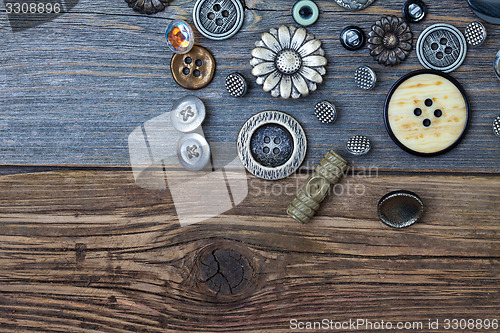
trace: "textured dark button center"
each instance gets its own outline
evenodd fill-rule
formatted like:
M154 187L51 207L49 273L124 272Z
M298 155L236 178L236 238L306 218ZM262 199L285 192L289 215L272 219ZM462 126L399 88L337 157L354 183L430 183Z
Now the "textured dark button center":
M252 155L256 162L267 167L277 167L286 163L290 158L292 154L294 146L293 139L288 130L282 126L275 124L270 124L259 127L254 133L250 141L250 146Z

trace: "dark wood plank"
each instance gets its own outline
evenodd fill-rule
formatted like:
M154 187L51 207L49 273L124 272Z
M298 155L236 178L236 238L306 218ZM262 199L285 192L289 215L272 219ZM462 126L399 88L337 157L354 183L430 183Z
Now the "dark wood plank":
M122 0L111 0L100 3L89 0L82 0L71 12L39 27L15 33L10 30L4 11L0 13L2 52L0 56L0 83L1 93L0 150L3 164L42 165L101 165L128 166L127 136L136 126L169 110L173 101L189 93L175 84L169 70L170 52L164 42L163 31L171 18L182 18L191 22L192 1L175 1L166 11L154 16L139 15L130 10ZM365 49L352 53L343 49L337 39L341 29L348 24L357 24L367 31L381 15L390 14L400 15L402 1L378 0L366 10L355 13L346 12L331 1L317 1L321 11L321 19L308 29L323 41L329 62L325 84L316 92L298 102L275 99L261 91L250 75L249 52L261 33L279 24L293 24L290 12L293 1L246 1L246 19L242 30L233 39L218 42L210 41L196 33L197 42L213 51L218 65L215 79L207 88L195 92L207 105L209 114L205 127L206 134L211 142L234 142L241 126L250 116L262 110L277 109L290 113L304 125L310 145L307 161L317 163L327 149L343 150L346 139L356 133L369 135L374 143L373 153L355 162L362 166L409 170L456 170L494 172L499 170L498 139L492 135L491 124L498 111L500 84L493 72L492 59L500 47L498 26L487 24L488 40L482 47L470 49L465 64L452 74L464 85L472 100L473 116L470 131L462 144L455 150L441 157L426 159L413 157L397 148L385 131L382 119L382 106L387 91L397 78L410 71L421 67L414 51L406 62L395 68L384 68L373 61ZM424 22L412 25L415 37L428 25L438 22L452 23L462 31L466 24L476 18L463 1L428 2L430 14ZM230 98L224 91L224 77L234 70L241 71L250 82L250 92L245 99ZM362 63L372 65L379 77L379 83L373 92L362 92L353 85L353 70ZM341 116L333 126L320 125L313 114L314 103L327 98L337 105Z
M298 175L281 182L266 182L250 177L250 195L237 207L216 218L184 228L179 228L169 191L148 191L136 186L129 171L109 170L67 170L4 176L0 179L0 331L107 332L235 332L239 331L272 332L290 331L290 319L305 321L364 319L374 321L411 321L427 323L428 319L443 321L447 318L497 319L500 306L500 178L496 176L393 174L389 172L361 176L349 175L343 179L344 195L330 195L310 225L300 225L286 216L285 209L308 175ZM376 217L376 202L385 192L400 188L413 190L421 196L427 208L423 221L401 231L386 227ZM288 194L277 195L276 185L287 186Z

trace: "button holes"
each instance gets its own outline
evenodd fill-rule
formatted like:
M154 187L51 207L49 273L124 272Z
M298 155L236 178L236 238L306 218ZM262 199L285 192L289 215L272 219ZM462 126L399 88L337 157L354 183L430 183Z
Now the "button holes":
M264 146L263 151L265 154L269 154L270 152L270 148L269 147L265 147Z
M193 74L195 77L199 77L201 74L199 70L194 70Z
M213 7L213 10L217 12L221 10L221 6L219 4L215 4Z
M281 143L281 139L279 138L275 138L274 141L275 144L280 144Z
M439 52L436 54L436 58L438 59L442 59L444 56L445 55L441 52Z
M276 148L273 149L273 153L277 155L280 153L280 149L276 147Z
M422 114L422 110L420 108L416 108L414 111L415 116L420 116Z
M192 62L192 58L190 57L186 57L185 60L184 60L186 64L191 64Z
M439 47L440 46L436 43L432 43L431 45L431 49L433 50L437 50Z
M428 107L432 106L433 102L431 99L426 99L425 102L424 102L427 107Z
M202 60L198 59L195 61L196 66L200 67L202 64Z
M186 68L183 68L182 72L184 73L182 74L189 75L190 73L190 72L189 68L185 67Z
M442 45L446 45L448 41L446 38L441 38L440 41L441 46Z
M229 11L225 10L223 11L222 12L222 16L224 17L228 17L229 15Z
M270 143L271 139L269 137L265 137L264 140L265 143Z
M452 48L448 47L445 48L445 53L447 54L451 54L452 52Z
M222 26L223 24L223 20L221 18L217 18L216 21L216 25L218 26Z
M425 127L429 127L431 125L431 121L429 119L425 119L423 122L423 124Z
M442 111L439 109L435 110L434 113L435 117L439 117L438 118L442 116Z
M208 19L210 20L214 20L215 18L215 14L212 12L210 12L207 16Z

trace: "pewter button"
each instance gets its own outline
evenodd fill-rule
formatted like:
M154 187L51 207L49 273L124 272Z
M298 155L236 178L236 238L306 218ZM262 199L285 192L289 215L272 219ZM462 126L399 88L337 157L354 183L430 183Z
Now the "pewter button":
M404 4L402 12L405 19L406 20L410 22L418 22L423 20L427 14L427 7L424 2L423 2L419 0L409 0Z
M200 99L193 95L189 95L182 98L176 101L173 106L172 110L170 114L172 123L175 129L184 133L193 131L201 125L205 119L206 113L205 105Z
M201 135L197 133L190 133L184 135L179 141L177 149L177 155L180 162L187 170L193 171L197 171L203 169L207 164L210 158L210 148L205 138Z
M234 97L241 97L245 95L247 91L248 84L245 78L242 74L236 72L230 74L226 77L226 81L225 83L226 89L229 94Z
M318 102L315 106L315 113L319 121L320 120L323 124L331 123L335 122L337 118L337 113L335 105L334 105L330 102L325 100L325 101Z
M282 126L275 124L268 124L257 129L252 136L250 143L251 152L255 160L260 164L267 167L277 167L286 163L290 158L293 151L293 140L289 131Z
M374 88L377 80L376 74L373 69L368 66L361 66L356 69L355 74L355 81L357 86L362 89L369 90Z
M350 138L347 143L346 146L347 151L354 155L364 155L368 153L370 151L371 147L371 143L369 139L365 136L359 135L357 135Z
M500 116L497 116L494 121L493 124L493 130L496 136L500 137Z
M487 36L487 32L485 27L481 22L477 21L473 21L468 24L467 25L465 29L465 37L467 41L468 44L474 47L482 45L485 41Z
M419 221L424 212L424 204L418 195L409 191L400 190L388 193L381 198L377 206L378 216L383 223L395 228L400 228L407 227Z
M365 37L362 29L356 26L348 26L341 31L340 37L340 41L342 46L348 50L352 51L360 49L364 45L365 41Z
M195 25L202 35L213 40L222 40L230 38L238 32L242 25L244 20L244 10L243 6L239 0L198 0L195 5L193 11L193 19Z

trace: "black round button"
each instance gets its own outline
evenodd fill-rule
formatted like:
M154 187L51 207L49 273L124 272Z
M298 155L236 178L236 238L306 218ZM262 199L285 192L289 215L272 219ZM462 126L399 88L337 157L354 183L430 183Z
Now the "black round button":
M426 6L425 3L419 0L408 0L404 5L402 10L405 20L409 22L418 22L423 20L427 14L428 11Z
M348 26L341 31L340 37L340 41L343 47L351 51L358 50L364 45L365 41L365 36L362 29L356 26Z
M292 154L294 146L293 139L289 131L280 125L274 124L267 124L269 125L264 125L256 129L250 140L250 147L251 153L256 162L267 167L277 167L286 163L290 158Z

